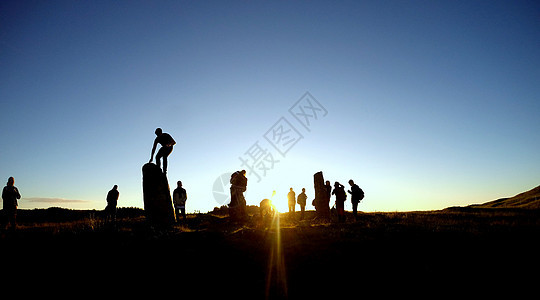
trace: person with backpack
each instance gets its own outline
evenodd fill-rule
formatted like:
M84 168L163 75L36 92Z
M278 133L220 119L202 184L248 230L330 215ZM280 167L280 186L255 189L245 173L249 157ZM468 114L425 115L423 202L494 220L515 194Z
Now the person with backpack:
M353 214L355 218L355 220L358 220L357 211L357 207L359 203L364 197L364 193L362 189L352 180L352 179L348 181L351 186L351 190L347 192L351 194L351 199L353 210Z
M231 201L229 205L229 212L230 216L234 219L244 219L247 217L246 206L246 202L245 198L243 194L247 189L247 179L245 170L240 170L242 171L237 171L231 174L230 182L231 184L230 190L231 196Z

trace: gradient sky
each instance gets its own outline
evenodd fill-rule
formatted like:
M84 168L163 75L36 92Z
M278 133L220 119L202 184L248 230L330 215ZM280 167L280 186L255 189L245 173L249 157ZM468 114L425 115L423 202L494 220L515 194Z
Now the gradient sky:
M278 161L260 181L250 173L246 201L254 206L277 190L274 199L281 211L286 208L287 189L307 187L308 203L313 199L313 173L322 170L327 180L345 183L352 177L367 194L359 209L366 211L427 210L479 203L513 195L540 185L540 6L537 1L36 1L0 1L0 181L12 176L22 195L19 208L61 207L103 209L107 192L117 183L120 193L119 206L143 207L141 167L149 160L156 127L161 127L178 141L169 160L169 182L173 189L177 180L182 180L188 193L188 211L206 212L219 205L212 192L220 175L243 168L240 160L255 143ZM263 137L282 117L303 137L283 156ZM308 132L288 111L308 91L327 112L311 122Z

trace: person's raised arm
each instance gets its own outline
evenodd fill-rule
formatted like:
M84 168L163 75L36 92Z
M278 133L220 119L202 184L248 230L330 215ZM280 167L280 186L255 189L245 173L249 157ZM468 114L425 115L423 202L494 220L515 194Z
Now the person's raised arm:
M153 160L154 154L156 149L157 143L158 143L157 138L156 138L153 144L153 147L151 153L151 158L149 162L150 164Z

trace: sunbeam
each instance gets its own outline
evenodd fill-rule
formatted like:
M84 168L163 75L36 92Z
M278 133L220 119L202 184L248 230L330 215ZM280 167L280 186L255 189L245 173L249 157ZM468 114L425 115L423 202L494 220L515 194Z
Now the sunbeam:
M280 213L275 209L272 219L271 225L269 229L269 234L270 250L266 283L266 290L265 294L267 299L274 297L287 297L288 290L287 289L287 281L285 263L284 255L281 240Z

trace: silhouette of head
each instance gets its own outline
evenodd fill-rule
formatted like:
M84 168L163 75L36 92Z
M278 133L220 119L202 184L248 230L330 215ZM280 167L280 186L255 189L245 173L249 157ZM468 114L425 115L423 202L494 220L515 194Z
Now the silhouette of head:
M157 128L155 131L155 133L158 137L159 136L163 133L161 128Z
M13 186L14 184L14 179L13 177L9 177L7 183L8 186Z
M354 185L354 182L351 178L348 182L351 186Z
M326 183L326 185L330 185L330 181L326 181L325 185Z
M241 172L245 177L246 173L246 170L241 170Z
M116 185L114 185L113 189L117 190L118 186Z
M340 186L340 183L336 181L334 185L337 187Z
M182 187L182 182L181 181L177 181L177 185L178 187Z
M302 188L302 192L305 192L305 188Z
M290 191L293 191L293 188L291 186Z

